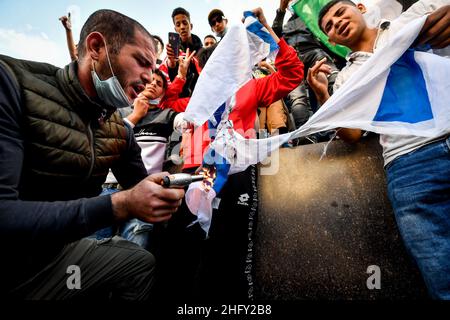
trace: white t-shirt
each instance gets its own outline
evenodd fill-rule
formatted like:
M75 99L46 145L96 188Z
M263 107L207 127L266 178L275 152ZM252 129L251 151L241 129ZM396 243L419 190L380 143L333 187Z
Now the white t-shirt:
M378 29L378 34L374 44L374 51L385 46L388 42L390 36L394 34L406 24L412 20L429 13L437 9L442 6L450 4L450 0L439 0L435 1L423 0L416 3L396 19L391 22L384 20L380 21ZM425 137L401 135L388 135L386 134L380 135L380 143L383 148L384 165L386 166L395 159L402 155L409 153L427 144L431 143L444 137L450 133L450 127L446 135L433 137ZM347 57L348 63L339 73L336 80L333 88L335 92L344 82L348 80L353 73L365 62L370 58L373 53L367 52L353 52Z
M394 0L358 0L366 6L367 11L364 15L365 20L369 27L373 28L377 27L378 24L382 19L393 20L399 16L402 12L402 5L398 1Z
M140 133L136 134L135 133L136 141L141 149L141 156L148 175L154 174L162 171L163 165L165 159L168 140L164 137L148 135L149 134L138 134ZM188 123L183 118L185 113L179 113L174 117L173 130L179 133L183 133L188 127ZM117 183L117 179L110 169L105 182L106 183ZM136 126L126 118L122 119L132 128Z

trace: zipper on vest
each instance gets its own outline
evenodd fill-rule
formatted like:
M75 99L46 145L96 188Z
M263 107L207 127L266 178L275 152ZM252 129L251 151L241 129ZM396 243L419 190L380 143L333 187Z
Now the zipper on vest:
M91 155L91 161L90 168L86 177L85 180L86 181L89 179L93 171L94 166L95 162L94 145L94 140L93 133L91 127L91 122L89 121L87 125L88 130L89 140Z

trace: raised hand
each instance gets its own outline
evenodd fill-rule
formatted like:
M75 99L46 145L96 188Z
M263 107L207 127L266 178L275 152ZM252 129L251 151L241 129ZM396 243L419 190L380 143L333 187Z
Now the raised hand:
M259 67L266 70L271 74L275 73L276 71L274 67L266 61L261 61L258 65Z
M196 52L197 51L193 51L191 54L189 49L190 48L188 48L185 56L180 56L179 59L179 63L178 76L183 79L186 79L187 73L190 63Z
M63 16L59 18L59 19L66 30L71 30L72 28L71 22L69 18L67 16Z
M289 0L280 0L280 7L279 5L280 10L285 11L287 9L289 2Z
M316 61L315 65L308 70L307 81L310 86L314 92L320 104L323 104L329 98L328 87L328 80L327 75L331 74L331 67L325 64L326 60L328 60L324 57L321 61Z
M252 10L256 17L262 25L266 27L268 26L267 21L264 14L263 9L260 7L257 8Z
M428 16L422 29L416 41L416 45L420 45L429 44L433 48L439 49L440 48L444 48L450 45L450 5L446 5L438 9L433 12Z

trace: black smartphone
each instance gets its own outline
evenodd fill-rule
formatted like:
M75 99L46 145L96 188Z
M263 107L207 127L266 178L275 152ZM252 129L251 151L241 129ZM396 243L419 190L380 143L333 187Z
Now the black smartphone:
M168 36L169 38L169 42L171 46L174 51L175 56L177 59L179 55L180 45L180 35L177 33L173 32L169 32Z

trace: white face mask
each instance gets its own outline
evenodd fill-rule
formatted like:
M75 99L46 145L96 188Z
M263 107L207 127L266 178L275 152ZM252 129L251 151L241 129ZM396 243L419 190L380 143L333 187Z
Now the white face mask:
M161 99L162 98L158 98L154 99L150 99L149 102L150 105L158 105L160 103Z
M110 107L118 108L122 108L127 107L131 105L129 98L128 98L114 73L111 65L107 47L105 42L105 48L108 61L112 75L113 76L105 80L101 80L93 67L92 73L93 83L95 87L98 96L102 102L106 105Z

